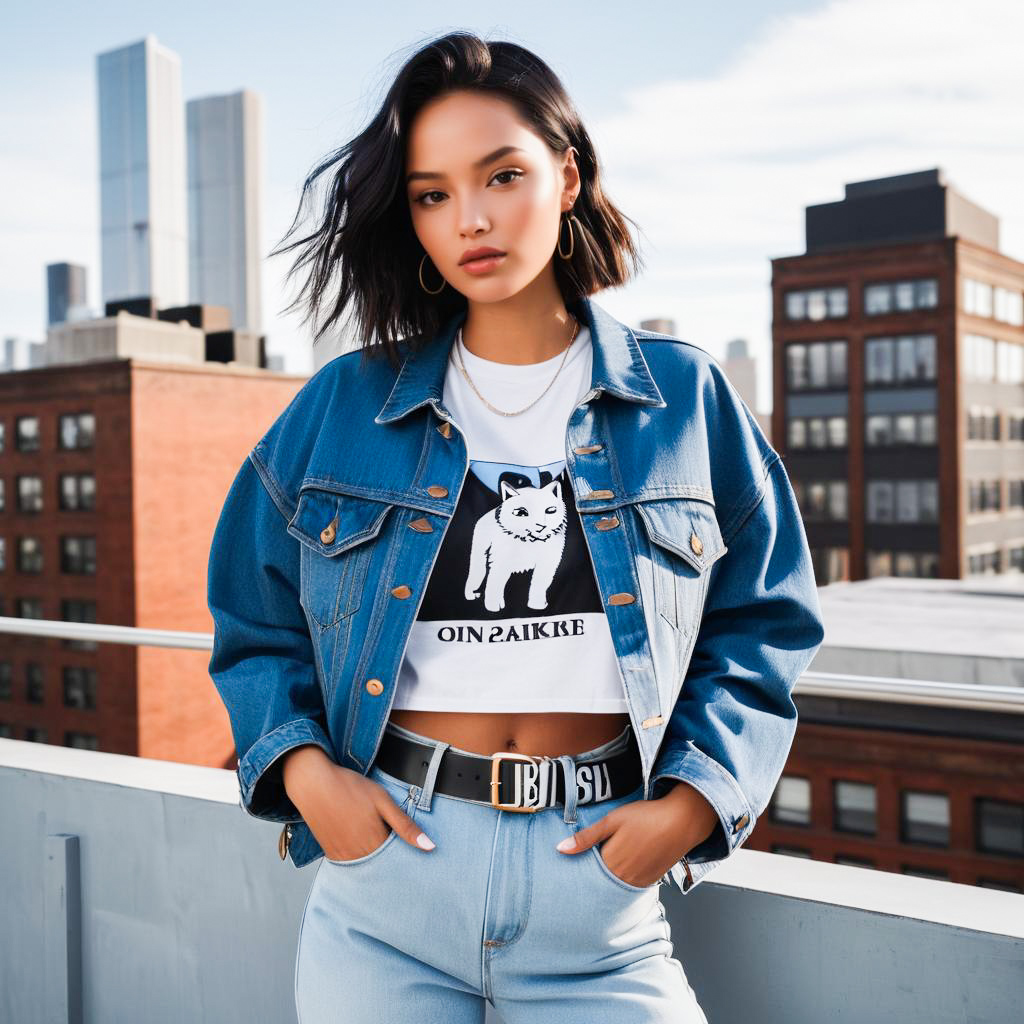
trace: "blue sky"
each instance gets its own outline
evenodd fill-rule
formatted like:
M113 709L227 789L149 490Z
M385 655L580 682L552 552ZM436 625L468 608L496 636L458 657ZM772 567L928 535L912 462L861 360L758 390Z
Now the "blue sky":
M308 0L304 4L58 3L5 13L0 76L0 335L45 337L44 264L63 259L88 266L90 302L99 309L99 266L95 54L152 34L182 57L184 99L248 87L262 94L266 108L264 254L280 239L294 215L302 180L315 161L363 126L398 65L428 38L458 28L519 42L537 51L562 77L595 139L611 196L640 225L645 271L627 287L596 297L615 315L632 324L650 316L673 316L678 334L720 357L729 338L746 337L763 362L758 406L769 407L770 258L803 251L803 206L841 198L844 182L940 166L955 186L1002 219L1002 250L1024 260L1024 124L1020 112L1024 94L1024 5L998 0L866 0L735 2L724 9L694 3L470 5L466 3L346 5ZM308 373L313 367L308 329L278 313L289 300L282 284L289 256L265 262L265 323L271 350L284 353L288 370Z

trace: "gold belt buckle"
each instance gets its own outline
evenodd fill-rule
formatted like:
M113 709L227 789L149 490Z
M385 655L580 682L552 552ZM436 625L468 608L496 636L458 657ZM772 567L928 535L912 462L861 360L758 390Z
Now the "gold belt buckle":
M540 767L541 758L514 752L500 752L492 755L492 776L490 784L491 790L491 805L497 809L518 812L535 812L543 808L539 806L522 806L514 804L503 804L498 802L497 798L501 783L500 774L501 761L507 759L527 761Z

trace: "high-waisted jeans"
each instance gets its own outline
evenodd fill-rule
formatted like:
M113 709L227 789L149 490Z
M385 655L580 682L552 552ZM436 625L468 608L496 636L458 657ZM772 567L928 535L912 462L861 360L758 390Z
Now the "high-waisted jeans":
M392 832L379 848L350 862L321 859L311 884L300 927L295 967L295 997L300 1024L482 1024L488 1000L505 1024L546 1024L566 1020L600 1024L708 1024L674 950L657 883L640 888L617 878L603 861L598 844L581 854L560 854L555 844L619 807L643 797L643 788L609 800L576 806L574 791L566 804L530 813L507 811L433 791L439 759L447 745L389 723L387 728L436 747L422 787L399 780L373 765L369 773L437 845L433 851L419 850ZM629 742L629 725L618 738L585 753L560 759L571 774L575 765L613 754Z

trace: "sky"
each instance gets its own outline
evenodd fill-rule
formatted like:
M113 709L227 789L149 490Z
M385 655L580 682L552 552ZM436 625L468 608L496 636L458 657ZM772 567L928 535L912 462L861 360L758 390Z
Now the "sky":
M59 2L4 12L0 60L0 336L45 338L45 264L66 260L87 266L89 304L101 310L95 55L152 34L181 56L184 100L250 88L262 94L265 109L263 254L265 258L293 221L303 180L317 161L364 127L401 63L430 38L458 28L517 42L534 50L554 68L578 107L597 149L610 196L638 225L644 269L629 285L594 296L613 315L633 326L650 317L672 317L676 334L723 359L727 341L745 337L760 364L757 409L770 409L771 259L804 252L804 206L842 199L844 183L941 166L952 186L1001 219L1001 251L1024 261L1024 5L1012 0L774 0L770 3L735 0L725 11L704 3L554 4L524 0L504 7L464 3L352 5L309 0L301 5L99 2L90 6ZM282 315L299 285L284 282L291 256L264 259L264 325L270 351L283 354L289 372L314 370L310 328L297 313Z

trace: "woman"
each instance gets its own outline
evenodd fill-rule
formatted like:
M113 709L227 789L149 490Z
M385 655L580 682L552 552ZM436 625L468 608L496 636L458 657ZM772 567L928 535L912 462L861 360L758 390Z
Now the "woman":
M820 611L803 530L783 465L711 357L673 337L627 329L588 296L626 281L637 256L622 216L603 191L595 149L556 75L529 50L457 32L432 42L405 63L370 127L313 172L302 196L333 166L323 217L292 269L308 265L309 316L318 316L336 275L339 289L317 338L350 307L363 344L315 373L247 458L227 497L211 550L209 601L216 628L210 671L232 719L243 805L251 815L284 823L280 852L299 866L323 855L305 906L294 973L299 1021L481 1021L488 1000L506 1021L707 1021L673 949L657 886L668 879L687 891L746 839L782 771L797 718L789 692L821 641Z

